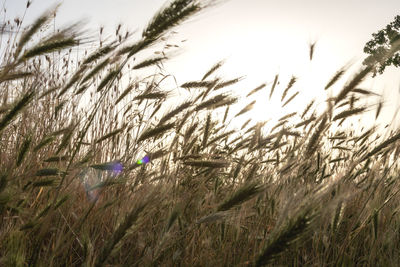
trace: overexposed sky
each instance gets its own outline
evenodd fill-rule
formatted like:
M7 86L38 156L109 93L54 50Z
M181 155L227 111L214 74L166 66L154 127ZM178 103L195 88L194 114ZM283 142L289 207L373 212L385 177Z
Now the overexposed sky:
M293 109L313 98L320 99L327 95L322 89L335 71L350 61L355 62L354 71L365 56L362 51L365 43L371 39L371 34L382 28L394 19L395 15L400 15L400 0L281 0L277 1L267 0L227 0L226 2L204 13L179 29L179 39L188 39L183 45L183 52L166 64L167 70L176 76L179 84L191 80L199 79L217 60L227 59L223 72L227 78L245 75L247 78L237 90L242 90L246 93L263 82L272 82L275 74L280 73L281 81L282 90L292 75L298 77L297 88L301 94L294 103ZM141 31L152 16L166 1L160 0L34 0L24 19L27 23L52 4L63 1L55 23L60 26L65 23L85 18L89 20L89 28L96 30L101 26L112 31L120 23L131 29ZM386 96L387 104L392 107L386 109L386 116L389 121L399 102L400 69L389 67L385 74L374 79L369 79L364 85L364 89L371 89ZM23 16L26 0L6 0L7 17ZM263 103L259 102L255 115L263 118L268 114L279 117L277 103ZM313 62L309 62L309 43L317 41ZM261 92L256 98L266 96L267 92Z

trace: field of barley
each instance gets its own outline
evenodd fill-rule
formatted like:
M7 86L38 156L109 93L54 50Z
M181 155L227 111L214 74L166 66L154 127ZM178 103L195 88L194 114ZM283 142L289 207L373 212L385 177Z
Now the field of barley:
M155 53L165 35L189 18L210 7L205 1L175 0L154 16L137 39L117 28L113 38L105 38L101 44L85 35L79 23L55 31L48 27L56 9L47 10L23 31L19 20L1 26L0 111L0 266L400 266L400 185L398 159L400 152L400 130L382 132L377 126L352 129L347 122L369 112L378 119L383 103L366 105L374 93L358 86L372 73L373 66L366 66L350 74L347 66L338 70L322 90L328 90L349 74L349 78L335 95L327 99L323 109L317 107L314 101L272 122L244 119L254 106L254 101L239 98L229 89L242 81L240 77L224 77L224 62L220 61L197 74L198 78L172 87L166 84L172 78L160 70L169 57L167 53ZM247 98L263 89L266 101L272 97L279 99L283 108L296 98L296 77L290 78L288 83L279 83L281 76L277 74L270 83L246 89ZM159 70L143 78L136 74L151 66ZM176 97L174 90L186 91L185 97ZM96 44L97 48L85 50L90 45Z

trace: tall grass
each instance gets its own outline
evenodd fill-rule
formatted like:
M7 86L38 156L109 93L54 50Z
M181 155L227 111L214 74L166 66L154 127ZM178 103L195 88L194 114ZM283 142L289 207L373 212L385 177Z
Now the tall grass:
M235 121L251 112L255 102L250 99L239 102L227 89L242 78L221 79L222 60L198 75L199 79L180 85L191 94L170 108L163 108L173 96L164 81L171 78L158 67L168 56L147 58L149 54L163 47L162 39L173 28L210 5L204 1L176 0L155 15L137 40L117 29L115 39L87 53L74 52L77 46L89 48L91 43L76 24L54 32L44 30L56 10L49 10L25 29L18 32L20 25L8 24L0 34L10 42L3 49L0 73L0 266L106 266L113 265L136 266L345 266L353 265L378 266L400 266L399 167L397 161L400 151L400 132L394 132L385 140L374 127L359 133L339 125L373 107L364 105L359 101L375 96L357 87L371 71L363 68L341 88L335 98L327 99L327 110L316 110L314 101L296 112L287 114L267 130L266 123L247 121L240 130L235 128ZM247 97L262 92L266 100L281 89L282 106L288 105L297 94L290 91L295 86L296 78L292 77L287 85L281 88L278 82L280 75L276 74L273 80L249 90ZM348 69L339 69L323 90L331 89ZM155 66L155 73L144 78L139 75L139 69ZM239 105L238 113L229 112L232 105ZM38 34L42 29L49 34L43 38ZM381 99L376 111L377 117L383 104Z

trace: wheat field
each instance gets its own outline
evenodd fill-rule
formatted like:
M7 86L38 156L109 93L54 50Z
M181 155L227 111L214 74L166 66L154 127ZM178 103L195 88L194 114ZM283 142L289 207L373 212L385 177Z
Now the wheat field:
M172 78L159 70L143 78L136 74L150 67L161 66L169 57L168 53L154 53L164 37L187 19L213 6L210 1L176 0L153 17L138 39L118 28L114 36L101 43L93 41L77 23L53 32L47 27L57 9L50 9L23 30L20 21L5 23L1 29L0 110L0 266L400 266L399 172L400 134L398 130L382 134L375 126L357 131L345 126L344 122L372 111L377 119L383 104L366 105L365 101L375 94L358 86L371 72L371 67L365 67L354 73L336 95L326 100L326 108L319 110L313 101L293 113L286 114L274 125L249 119L238 128L232 126L253 108L255 102L234 96L228 89L242 79L223 76L223 60L198 75L198 79L178 85L179 89L188 91L188 97L181 98L173 105L165 105L174 93L163 81ZM293 90L297 78L292 77L288 84L277 85L280 78L278 73L270 84L248 89L247 97L263 89L266 97L277 96L285 107L299 94ZM343 68L332 74L332 79L322 90L328 90L346 75L349 68ZM83 52L83 47L93 47L94 42L97 48ZM233 112L233 106L239 106L239 112Z

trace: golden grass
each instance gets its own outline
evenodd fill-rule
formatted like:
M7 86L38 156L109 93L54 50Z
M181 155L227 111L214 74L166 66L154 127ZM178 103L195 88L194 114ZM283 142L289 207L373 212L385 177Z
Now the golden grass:
M325 100L313 100L307 106L283 115L275 125L248 119L238 128L235 121L251 113L255 102L245 98L236 114L232 108L238 100L229 91L215 92L237 84L242 78L219 79L223 61L218 62L196 80L180 85L192 94L171 107L165 105L174 96L161 83L168 77L158 67L153 75L141 79L137 69L160 64L166 57L143 58L142 51L152 52L166 33L211 3L207 1L175 0L156 15L137 40L130 40L130 34L122 42L120 26L115 40L103 44L87 56L77 53L80 63L72 64L73 52L67 49L80 43L82 47L88 42L75 24L57 33L45 32L44 27L52 11L47 12L24 31L14 35L4 28L3 37L14 41L4 51L0 73L0 233L0 266L226 266L399 266L400 235L398 230L400 197L398 157L400 153L400 135L397 129L388 138L378 137L377 125L359 132L340 126L341 120L350 120L369 110L364 101L376 94L357 87L370 73L370 68L362 69L329 102L326 110L317 110L316 104ZM270 97L278 90L282 90L282 106L289 106L300 91L290 94L297 79L292 77L286 87L280 88L277 73L274 79L251 90L247 97L264 92L271 82ZM346 71L347 67L338 71L322 90L332 88ZM380 99L375 116L379 115L384 102ZM316 47L310 46L310 61ZM44 38L37 35L42 29Z

